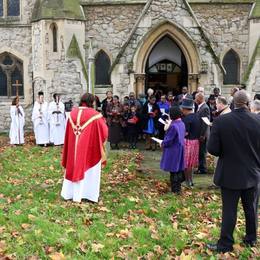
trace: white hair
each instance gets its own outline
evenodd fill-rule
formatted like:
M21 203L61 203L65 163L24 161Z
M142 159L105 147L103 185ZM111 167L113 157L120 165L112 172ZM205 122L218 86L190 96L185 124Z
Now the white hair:
M154 90L150 88L147 90L147 94L150 96L154 94Z
M256 113L259 113L260 111L260 100L255 100L251 102L250 106L252 111Z
M201 87L201 86L197 88L197 91L203 93L204 93L204 87Z

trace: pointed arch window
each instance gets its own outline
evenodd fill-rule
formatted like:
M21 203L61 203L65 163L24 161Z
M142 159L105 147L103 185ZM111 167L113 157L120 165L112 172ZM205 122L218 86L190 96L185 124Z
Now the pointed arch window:
M53 52L57 52L58 50L58 39L57 41L58 35L58 29L56 24L54 23L53 23L50 28L51 28L52 34L52 48Z
M226 71L226 73L224 76L224 84L227 85L232 85L232 84L236 85L240 83L240 60L238 54L232 49L225 54L223 61L223 65Z
M13 85L18 81L18 83L23 85L19 87L19 96L23 96L24 95L23 82L23 62L10 53L5 52L5 53L0 54L0 96L5 96L9 97L17 95L16 94L16 89Z
M110 75L111 62L109 56L102 50L101 50L97 53L95 61L95 75L96 85L109 85L111 84Z

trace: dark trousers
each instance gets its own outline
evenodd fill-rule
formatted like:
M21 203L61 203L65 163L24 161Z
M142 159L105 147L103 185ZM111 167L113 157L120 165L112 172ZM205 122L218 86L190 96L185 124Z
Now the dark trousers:
M233 233L236 224L237 218L237 210L239 199L241 198L242 205L244 210L246 223L246 234L244 240L247 242L255 242L257 238L258 216L259 187L254 187L249 189L243 190L232 190L224 188L221 189L222 201L222 218L221 233L220 238L218 242L218 248L221 250L232 250L234 242Z
M158 137L159 139L163 140L165 135L164 126L165 125L159 124L158 129L159 134Z
M206 139L202 142L200 142L199 151L199 165L198 170L202 173L206 173L207 171L206 161L207 149L207 139Z
M135 133L131 133L133 134L128 134L128 141L130 145L131 146L136 146L137 140L137 134Z
M123 141L125 141L126 142L128 138L127 129L127 127L122 127Z
M183 172L170 172L170 176L171 190L174 193L180 193L181 191L181 184L183 181Z

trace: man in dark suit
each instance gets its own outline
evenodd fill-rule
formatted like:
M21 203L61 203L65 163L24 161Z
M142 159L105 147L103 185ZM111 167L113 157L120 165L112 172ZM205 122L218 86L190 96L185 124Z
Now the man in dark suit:
M197 113L200 119L200 125L201 123L200 130L200 138L199 157L199 164L198 173L204 174L207 173L206 158L207 150L206 146L209 135L209 126L201 119L204 117L208 117L206 118L210 119L210 110L208 106L205 101L205 97L203 93L197 93L195 97L195 103L197 104L198 108L196 113Z
M257 115L249 112L248 106L249 100L246 91L240 90L234 96L234 101L235 109L230 113L221 116L214 121L208 144L208 151L213 155L219 157L214 178L214 183L221 188L222 204L222 217L221 234L217 244L209 244L207 248L221 252L225 252L232 251L234 242L233 233L236 224L237 216L237 208L240 197L241 198L246 220L246 234L243 241L247 246L255 246L257 238L258 207L260 176L260 122Z
M186 98L187 94L188 96L188 87L187 86L183 86L182 89L182 94L178 95L177 98L179 104L181 104L183 99Z

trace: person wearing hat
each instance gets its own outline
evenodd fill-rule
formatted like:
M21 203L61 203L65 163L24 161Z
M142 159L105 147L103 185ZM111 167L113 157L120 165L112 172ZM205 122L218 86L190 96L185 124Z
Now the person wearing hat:
M198 114L194 113L194 102L192 98L185 98L182 102L181 109L184 116L183 119L182 119L185 125L185 155L184 159L185 165L185 170L184 172L187 186L189 187L193 186L193 180L192 175L194 168L198 167L199 161L199 148L200 126L200 120Z
M207 104L210 110L210 122L213 122L213 120L216 115L217 110L216 103L216 98L214 94L211 94L208 99Z
M260 100L260 93L256 93L254 97L254 100Z

